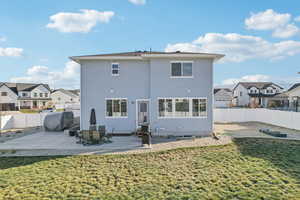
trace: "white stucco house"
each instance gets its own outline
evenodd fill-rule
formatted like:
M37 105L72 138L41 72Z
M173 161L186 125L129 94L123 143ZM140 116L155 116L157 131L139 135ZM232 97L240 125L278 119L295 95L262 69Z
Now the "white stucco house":
M57 108L65 108L65 106L73 104L79 104L80 102L79 90L72 90L58 89L53 91L52 90L51 97L52 101L51 101L53 106L54 106Z
M235 106L241 106L262 107L268 107L268 101L273 97L278 94L282 93L283 89L282 87L274 83L270 82L240 82L234 87L233 92L233 99L232 104Z
M3 111L15 110L24 109L40 109L45 108L47 107L50 100L51 100L50 95L50 91L51 93L49 86L46 84L40 84L20 83L0 83L0 109Z
M215 88L214 91L214 107L217 108L226 108L231 107L232 101L232 93L231 89L227 88Z
M97 125L105 125L108 132L119 133L129 133L134 131L144 123L149 124L151 131L153 135L191 135L202 136L211 134L213 127L213 62L225 56L220 54L173 52L137 51L133 52L104 54L85 56L75 56L69 58L81 65L81 95L80 99L81 103L81 129L85 130L89 129L89 123L91 108L96 110Z

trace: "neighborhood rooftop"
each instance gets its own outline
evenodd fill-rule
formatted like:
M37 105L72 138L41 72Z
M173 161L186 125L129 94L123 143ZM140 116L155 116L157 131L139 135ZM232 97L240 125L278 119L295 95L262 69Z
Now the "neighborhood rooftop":
M0 86L5 85L10 88L10 89L16 93L20 91L30 91L39 86L39 85L43 85L45 87L49 90L50 90L50 88L48 84L44 84L40 83L36 84L32 83L16 83L4 82L0 82Z
M255 87L259 89L264 89L268 87L268 86L275 85L281 88L282 89L283 89L282 87L278 85L271 82L239 82L236 86L240 84L246 88L249 89L251 87Z
M300 83L297 83L295 84L291 87L287 90L290 91L300 86Z
M92 59L96 59L117 58L127 58L138 59L152 57L195 57L208 58L212 58L217 60L225 56L222 54L207 53L189 52L183 52L179 51L171 52L148 51L135 51L131 52L112 53L104 54L89 55L79 56L73 56L69 58L77 62L80 60Z

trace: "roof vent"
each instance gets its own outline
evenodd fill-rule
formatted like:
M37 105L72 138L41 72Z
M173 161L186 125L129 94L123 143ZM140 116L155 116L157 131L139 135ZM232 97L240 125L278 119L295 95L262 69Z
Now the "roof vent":
M176 53L181 53L181 51L176 51Z

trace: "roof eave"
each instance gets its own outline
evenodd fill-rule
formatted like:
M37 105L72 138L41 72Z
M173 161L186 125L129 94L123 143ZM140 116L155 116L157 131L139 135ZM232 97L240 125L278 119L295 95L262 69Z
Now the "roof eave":
M220 54L143 54L140 56L76 56L68 57L72 60L80 64L80 61L87 60L142 60L150 58L205 58L212 59L215 61L216 61L224 57L226 55Z
M72 60L80 64L80 61L87 60L142 60L143 58L139 56L81 56L83 57L79 56L75 56L71 57L68 57Z

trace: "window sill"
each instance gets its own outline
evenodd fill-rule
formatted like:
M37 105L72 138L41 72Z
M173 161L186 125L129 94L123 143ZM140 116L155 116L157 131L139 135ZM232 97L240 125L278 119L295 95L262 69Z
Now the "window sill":
M111 119L124 119L129 117L127 116L121 117L123 116L117 117L111 117L107 116L104 118Z
M169 77L173 79L173 78L177 79L176 78L182 79L181 78L185 79L183 78L195 78L192 76L171 76Z
M197 117L158 117L158 119L205 119L208 117L206 116L201 116Z

